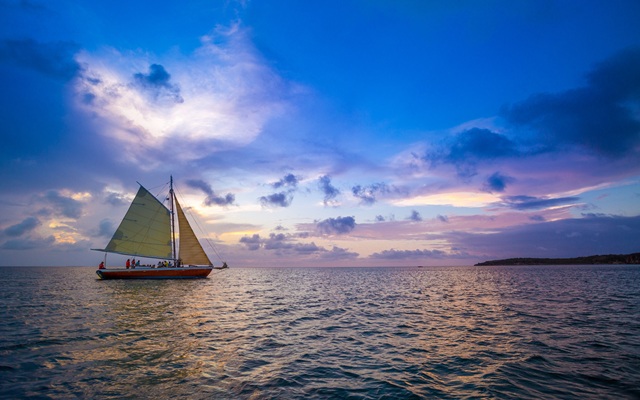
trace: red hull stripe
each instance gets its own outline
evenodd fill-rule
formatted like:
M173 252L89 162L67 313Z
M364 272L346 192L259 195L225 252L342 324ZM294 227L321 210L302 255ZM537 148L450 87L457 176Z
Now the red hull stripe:
M120 270L111 270L107 269L97 270L96 272L101 279L150 279L173 278L206 278L213 269L209 267L186 267L184 268L152 268Z

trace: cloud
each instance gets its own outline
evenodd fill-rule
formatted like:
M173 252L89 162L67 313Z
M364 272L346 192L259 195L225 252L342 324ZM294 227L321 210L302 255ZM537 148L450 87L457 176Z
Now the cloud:
M355 218L353 216L344 217L330 218L317 222L316 226L316 230L322 234L330 235L335 234L345 234L351 232L356 226Z
M129 202L122 194L118 193L110 192L112 193L108 193L105 197L104 202L113 206L121 206L127 204L129 204Z
M469 253L482 255L495 259L518 257L571 257L602 254L625 254L639 251L638 237L640 237L640 216L630 217L614 216L616 217L597 217L562 220L536 223L493 229L493 233L453 232L440 236L453 246L464 250Z
M184 99L180 95L180 90L179 86L170 83L171 76L162 65L156 64L149 65L149 74L137 73L133 75L135 84L150 94L154 100L158 101L167 100L176 103L183 103Z
M216 195L215 193L209 184L201 180L195 180L187 180L186 183L190 187L202 190L207 196L204 201L204 204L207 206L215 205L224 206L232 205L235 201L235 197L232 193L228 193L223 196Z
M97 234L98 237L110 237L115 232L115 228L113 224L110 220L104 219L100 221Z
M1 249L8 250L27 250L48 248L55 243L55 239L53 236L49 236L45 238L26 238L12 239L5 242L0 246Z
M424 161L427 161L432 168L436 167L440 164L450 164L456 167L457 173L460 178L469 179L477 174L477 164L493 160L513 158L522 155L518 149L516 143L503 134L497 133L485 128L472 128L463 131L433 149L427 151L423 157Z
M423 250L419 249L413 250L399 250L392 249L388 250L385 250L381 252L377 252L370 255L369 258L374 259L397 260L409 259L412 260L419 259L423 259L444 258L448 255L444 251L438 250Z
M41 197L41 200L53 206L54 212L68 218L77 219L82 216L83 207L82 203L70 197L63 196L58 192L53 190L47 192L45 195Z
M309 243L297 243L293 241L298 238L297 236L280 233L270 233L268 238L262 238L258 233L251 236L245 236L240 239L240 243L244 244L249 251L256 251L262 249L274 252L278 254L312 255L327 252L325 248L318 246L313 242Z
M281 114L290 107L288 100L294 88L275 73L254 48L246 31L235 25L228 28L220 27L202 38L201 46L189 55L173 54L164 57L138 52L105 48L97 52L81 52L76 57L83 66L83 71L75 81L76 107L83 112L92 129L119 144L126 158L135 157L146 161L146 168L153 168L162 160L179 152L182 163L211 156L214 153L231 150L248 145L260 135L268 121Z
M504 192L508 184L514 182L515 180L514 178L504 175L498 172L496 172L488 177L483 187L483 190L490 193L500 192Z
M418 222L422 221L422 218L419 212L415 210L412 210L411 214L407 219L414 222Z
M397 200L392 203L399 206L441 205L460 207L484 207L501 199L493 194L472 192L441 192L443 193L411 197Z
M23 234L33 231L37 227L41 225L41 222L37 218L33 217L28 217L19 223L8 227L3 231L5 235L15 237L25 235Z
M325 206L333 201L340 193L338 189L331 184L331 180L329 176L325 175L320 177L319 180L318 185L320 189L323 193L324 197L323 201Z
M239 242L245 244L248 250L254 251L259 249L262 245L262 241L259 234L254 234L251 236L245 236L241 238L240 238Z
M640 104L640 48L633 48L618 54L598 65L587 77L587 86L555 94L544 93L535 95L524 101L504 108L502 112L503 117L516 129L527 128L534 131L535 138L552 148L559 149L563 144L586 148L596 153L611 156L634 152L640 141L640 122L637 111Z
M288 174L279 180L270 184L274 188L279 189L283 188L287 190L265 196L262 196L258 199L263 207L286 207L290 206L293 199L293 194L296 190L299 182L299 178L292 174Z
M19 66L32 69L52 78L68 81L75 77L82 69L78 63L74 58L75 53L79 50L79 46L71 42L53 42L43 43L30 39L24 39L20 40L6 40L0 41L0 61L12 62Z
M356 252L352 252L347 249L337 247L333 246L331 250L324 252L320 253L320 258L324 260L333 260L340 261L344 260L355 259L359 257L359 254Z
M455 137L444 157L446 161L456 164L468 162L470 160L482 160L516 156L520 154L516 149L515 143L505 136L501 134L493 132L487 129L473 128L462 132Z
M297 177L293 174L289 173L282 178L278 181L271 184L275 189L278 189L284 187L292 189L295 189L297 186L299 181Z
M289 207L294 197L290 193L284 192L280 192L264 196L262 196L258 199L263 207Z
M502 198L502 205L515 210L536 210L568 205L572 205L579 201L579 197L544 198L542 198L521 195L519 196L507 196Z
M371 205L375 203L380 196L385 196L391 194L398 194L402 191L394 186L390 186L385 183L375 183L370 185L366 186L357 185L352 188L352 193L354 197L360 199L361 203L367 205Z

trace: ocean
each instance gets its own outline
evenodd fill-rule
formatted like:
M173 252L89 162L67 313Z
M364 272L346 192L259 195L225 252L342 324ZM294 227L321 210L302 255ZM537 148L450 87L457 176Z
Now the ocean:
M246 399L362 399L465 398L530 399L640 398L640 266L599 266L435 267L389 268L234 268L213 272L207 280L99 281L92 267L0 267L0 398L79 399L135 398Z

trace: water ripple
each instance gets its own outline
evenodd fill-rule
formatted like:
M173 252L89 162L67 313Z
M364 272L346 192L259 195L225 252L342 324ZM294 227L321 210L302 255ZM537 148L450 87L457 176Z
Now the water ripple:
M640 398L640 292L640 267L616 266L590 266L586 267L490 267L440 268L232 269L200 281L97 281L88 268L1 268L0 285L0 398L171 398L347 398L360 399L405 398Z

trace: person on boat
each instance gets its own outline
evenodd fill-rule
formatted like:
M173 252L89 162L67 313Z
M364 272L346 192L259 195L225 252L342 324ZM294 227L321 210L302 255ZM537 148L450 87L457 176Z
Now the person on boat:
M99 269L105 269L105 266L103 261L102 261L99 266Z
M135 268L136 264L136 261L134 257L131 262L131 267L132 269Z
M138 268L141 264L140 265L140 260L138 259L136 263L136 265Z
M130 261L130 259L127 259L126 262L126 269L129 269L131 264Z

